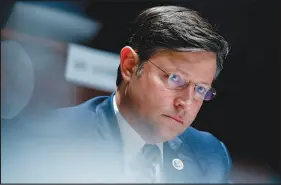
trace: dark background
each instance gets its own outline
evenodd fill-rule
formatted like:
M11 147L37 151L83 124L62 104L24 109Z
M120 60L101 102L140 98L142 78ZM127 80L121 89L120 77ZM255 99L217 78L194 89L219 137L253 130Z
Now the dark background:
M218 31L231 45L231 50L229 55L225 62L223 70L214 85L218 95L213 101L205 103L202 108L194 123L194 127L210 132L225 143L233 159L239 158L259 162L264 162L268 164L276 171L280 172L280 75L279 71L280 53L280 37L279 24L280 26L279 2L274 0L214 0L158 1L147 2L145 1L115 1L77 1L69 3L71 6L60 6L59 8L66 9L71 12L71 7L76 7L75 11L87 17L97 20L103 24L102 29L96 37L79 44L112 52L119 53L127 38L130 24L142 9L158 5L165 5L172 4L185 6L198 11L203 17L208 19L212 24L216 26ZM1 1L1 29L10 14L11 7L15 1ZM49 3L50 6L55 6L55 3ZM42 4L49 4L42 0Z

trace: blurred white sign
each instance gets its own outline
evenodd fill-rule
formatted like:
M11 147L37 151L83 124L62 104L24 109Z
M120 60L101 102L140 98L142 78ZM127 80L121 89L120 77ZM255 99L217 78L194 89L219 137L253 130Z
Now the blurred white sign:
M120 61L119 55L112 53L83 46L75 44L69 44L68 48L67 61L65 74L66 80L75 84L108 92L112 92L116 90L116 83L117 71Z

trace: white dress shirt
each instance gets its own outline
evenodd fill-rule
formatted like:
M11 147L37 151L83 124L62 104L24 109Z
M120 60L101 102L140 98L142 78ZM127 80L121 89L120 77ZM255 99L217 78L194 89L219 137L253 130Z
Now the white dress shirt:
M120 130L124 146L124 151L125 169L125 173L129 180L135 182L136 182L134 178L134 168L133 170L131 166L130 168L130 162L132 162L137 155L145 144L145 142L141 137L130 125L121 114L116 103L115 95L114 94L113 100L113 104L114 110ZM156 182L161 182L161 172L159 164L156 168L157 172L156 173ZM159 148L161 152L162 160L163 162L163 143L158 143L157 145Z

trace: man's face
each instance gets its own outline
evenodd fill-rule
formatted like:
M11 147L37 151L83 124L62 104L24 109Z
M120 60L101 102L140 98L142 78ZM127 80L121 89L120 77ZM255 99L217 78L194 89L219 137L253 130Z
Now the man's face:
M140 76L133 75L127 89L127 95L128 95L132 105L132 111L139 116L140 124L146 125L145 126L147 134L155 136L154 141L159 142L167 141L173 139L185 131L191 124L194 120L203 103L203 100L194 97L194 84L204 84L211 86L216 70L216 57L215 53L202 51L200 52L183 52L163 51L159 51L148 60L153 63L168 73L173 72L180 74L187 81L191 82L186 88L179 90L168 89L167 86L168 75L149 62L145 63Z

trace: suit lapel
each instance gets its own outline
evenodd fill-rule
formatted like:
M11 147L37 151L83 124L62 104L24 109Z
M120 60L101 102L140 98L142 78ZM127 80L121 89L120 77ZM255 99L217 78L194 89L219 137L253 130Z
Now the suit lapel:
M114 92L112 95L105 100L98 106L96 111L100 113L99 116L99 118L102 124L101 126L107 131L109 132L105 132L109 134L108 137L112 137L118 144L118 145L122 145L122 141L120 129L119 127L115 113L114 114L113 102Z
M164 181L168 183L170 182L181 183L193 183L200 182L202 179L203 175L204 175L197 155L191 148L187 141L187 138L183 137L178 137L173 140L165 143L164 144L163 149L164 165L163 163L164 169L163 167L164 177ZM180 170L176 169L173 165L173 159L178 159L182 161L184 166L182 170Z
M114 112L113 105L113 99L114 93L109 97L105 97L100 99L101 102L96 102L94 103L99 105L95 108L95 112L99 113L98 114L98 120L95 120L99 123L98 128L99 126L99 132L102 136L104 141L105 141L106 152L108 156L112 159L111 162L112 164L110 165L112 169L122 174L124 169L124 160L123 147L123 143L119 126Z

